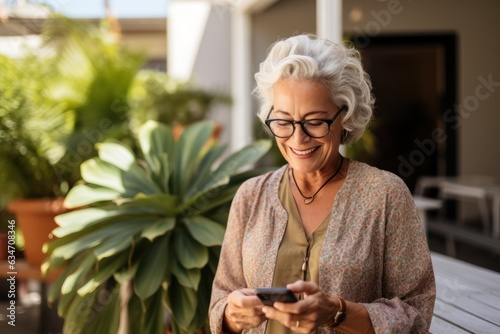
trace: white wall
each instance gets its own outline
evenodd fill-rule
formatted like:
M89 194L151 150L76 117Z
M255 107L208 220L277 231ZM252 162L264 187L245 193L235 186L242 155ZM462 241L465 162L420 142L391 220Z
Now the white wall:
M229 7L213 7L210 1L202 0L170 0L169 6L168 29L168 73L179 80L191 80L194 85L201 88L220 93L230 95L230 77L231 73L230 68L231 61L230 56L230 42L231 24ZM228 142L231 122L231 106L217 106L209 116L223 126L220 136L221 141Z
M167 54L168 64L168 73L173 77L184 82L192 77L194 63L199 51L199 47L203 37L211 7L207 1L199 0L171 0L169 6L169 17L167 21L168 50Z

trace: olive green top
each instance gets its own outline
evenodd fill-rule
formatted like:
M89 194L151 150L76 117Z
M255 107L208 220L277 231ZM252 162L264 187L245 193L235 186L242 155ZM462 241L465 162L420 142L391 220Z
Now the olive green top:
M320 252L324 239L330 218L330 214L326 217L320 225L312 234L308 240L305 233L299 212L293 196L287 170L283 175L279 189L279 198L283 206L288 213L288 220L284 236L279 248L275 268L273 279L273 287L284 287L288 284L300 280L312 281L318 283L319 263ZM295 333L277 321L269 320L266 329L266 334L282 334ZM309 258L304 266L305 257ZM305 272L301 270L304 268Z

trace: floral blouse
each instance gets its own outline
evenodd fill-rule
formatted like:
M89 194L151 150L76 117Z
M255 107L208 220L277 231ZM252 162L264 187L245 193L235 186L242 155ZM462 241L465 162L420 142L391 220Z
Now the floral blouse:
M350 301L361 303L366 307L376 333L427 333L430 325L435 299L435 283L430 255L424 230L419 218L410 192L402 180L394 174L351 160L346 180L336 195L319 260L319 287L325 292L332 295L337 294ZM272 287L276 256L287 225L288 214L280 202L278 192L281 178L286 169L285 165L278 170L246 181L239 189L233 200L216 275L214 281L209 313L211 333L222 333L222 321L228 295L235 290L243 288ZM265 322L257 327L242 332L246 333L265 333ZM333 329L320 328L319 333L336 333Z

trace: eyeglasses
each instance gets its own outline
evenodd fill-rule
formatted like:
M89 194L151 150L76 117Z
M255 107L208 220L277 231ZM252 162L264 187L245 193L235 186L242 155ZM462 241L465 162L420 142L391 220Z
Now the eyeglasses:
M341 112L347 109L345 105L330 119L311 119L299 121L282 119L274 118L276 119L266 119L265 123L275 137L282 138L289 138L294 134L295 128L295 124L299 124L306 135L313 138L321 138L327 136L330 131L330 127ZM272 106L267 117L269 117L274 107Z

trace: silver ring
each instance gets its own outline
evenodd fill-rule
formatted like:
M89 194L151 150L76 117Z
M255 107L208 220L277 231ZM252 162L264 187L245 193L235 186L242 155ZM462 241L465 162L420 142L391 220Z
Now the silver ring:
M300 322L298 319L295 324L295 327L298 328L300 327Z

